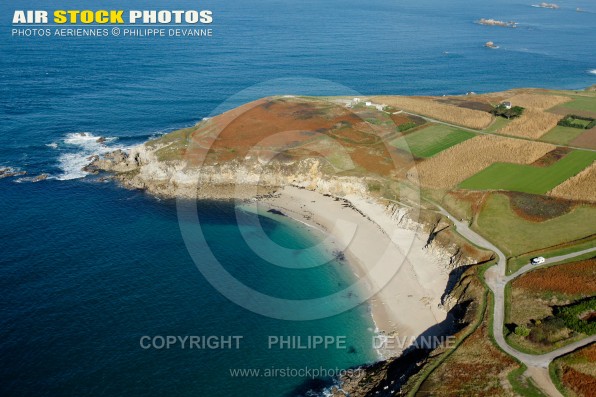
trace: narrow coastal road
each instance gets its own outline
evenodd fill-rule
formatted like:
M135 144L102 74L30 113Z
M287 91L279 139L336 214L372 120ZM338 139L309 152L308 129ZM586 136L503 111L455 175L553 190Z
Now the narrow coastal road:
M596 251L596 247L591 248L564 255L562 255L546 259L546 261L542 264L537 266L537 265L528 264L519 269L518 271L511 275L506 277L505 280L508 282L529 271L536 269L541 268L547 265L563 261L569 259L591 252Z
M506 256L499 248L471 229L467 223L458 220L437 204L433 203L438 208L440 213L452 221L458 233L476 245L490 250L498 254L498 264L485 271L485 281L494 294L493 323L493 335L500 348L508 354L516 358L528 367L526 375L531 377L539 388L551 396L562 397L561 393L556 389L548 372L548 368L552 360L596 341L596 335L592 336L545 354L539 355L534 355L520 352L509 345L504 338L505 312L505 287L508 282L521 275L537 268L537 266L527 265L523 267L511 276L506 277ZM596 246L592 248L551 258L546 261L544 265L570 259L596 250Z

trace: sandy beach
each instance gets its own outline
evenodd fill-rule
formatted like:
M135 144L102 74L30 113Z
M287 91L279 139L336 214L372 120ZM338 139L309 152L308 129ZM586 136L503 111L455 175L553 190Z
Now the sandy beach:
M373 319L380 333L387 335L396 335L402 338L414 338L424 333L428 335L442 335L437 327L430 329L446 319L446 312L440 304L448 279L448 272L442 260L424 248L427 236L422 232L399 226L397 221L386 211L383 205L356 195L348 195L342 200L298 187L289 186L280 190L274 196L258 200L259 211L275 209L290 217L330 234L338 247L346 247L343 251L357 278L365 278L366 292L372 296L367 302L371 305ZM386 355L392 355L400 352L382 352Z

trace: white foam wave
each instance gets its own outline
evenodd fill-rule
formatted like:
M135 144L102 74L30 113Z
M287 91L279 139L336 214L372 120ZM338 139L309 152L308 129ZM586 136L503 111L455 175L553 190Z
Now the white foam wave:
M56 149L58 148L58 144L54 142L53 142L49 144L44 145L51 148Z
M115 141L116 137L107 138L96 136L88 132L83 132L79 133L69 133L63 141L69 149L77 149L79 151L63 153L58 157L59 166L63 173L55 177L55 179L62 180L68 180L81 178L87 175L82 169L92 161L91 157L95 155L100 155L119 148L112 146L106 146L107 143Z
M596 75L596 69L591 69L593 70L589 70L588 73Z

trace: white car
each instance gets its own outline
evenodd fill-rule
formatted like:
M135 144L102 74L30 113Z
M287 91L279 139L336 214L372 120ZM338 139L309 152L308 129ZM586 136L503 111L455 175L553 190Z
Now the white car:
M540 256L541 257L536 257L531 259L531 264L536 265L541 264L545 262L545 258Z

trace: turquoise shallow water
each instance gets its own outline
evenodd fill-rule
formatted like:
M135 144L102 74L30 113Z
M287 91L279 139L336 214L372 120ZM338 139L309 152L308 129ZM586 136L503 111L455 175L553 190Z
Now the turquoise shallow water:
M236 379L228 374L232 367L348 367L374 359L369 342L372 324L366 306L328 319L309 322L286 322L261 317L230 303L206 282L191 259L182 238L174 204L81 177L80 168L88 155L104 149L94 141L99 136L109 137L108 148L129 146L170 130L194 124L205 116L263 95L380 93L429 94L483 92L521 86L578 88L596 83L595 3L590 0L567 1L560 11L537 9L524 2L509 0L494 2L441 1L321 1L243 0L228 4L206 0L198 6L214 10L213 39L60 39L12 38L8 32L15 4L0 4L0 166L17 168L34 175L45 172L52 178L35 184L13 178L0 179L0 280L3 297L0 301L0 395L21 396L179 395L183 396L242 395L276 396L304 394L313 384L303 377ZM242 241L231 204L204 202L197 206L209 244L226 268L245 283L268 293L292 298L318 296L340 289L350 281L350 273L338 262L311 271L285 270L263 263ZM142 335L213 335L244 335L242 351L142 350L138 343ZM319 351L283 351L266 349L267 335L339 335L345 335L351 349ZM262 219L267 232L286 245L308 246L313 241L293 224ZM482 17L519 21L519 29L490 28L472 23ZM196 6L183 1L150 1L152 8L187 8ZM147 8L148 2L101 2L104 8ZM55 1L19 1L18 8L55 8ZM97 8L96 1L72 1L71 8ZM500 46L499 51L482 48L489 39ZM284 83L260 84L281 77ZM576 13L577 6L588 12Z

